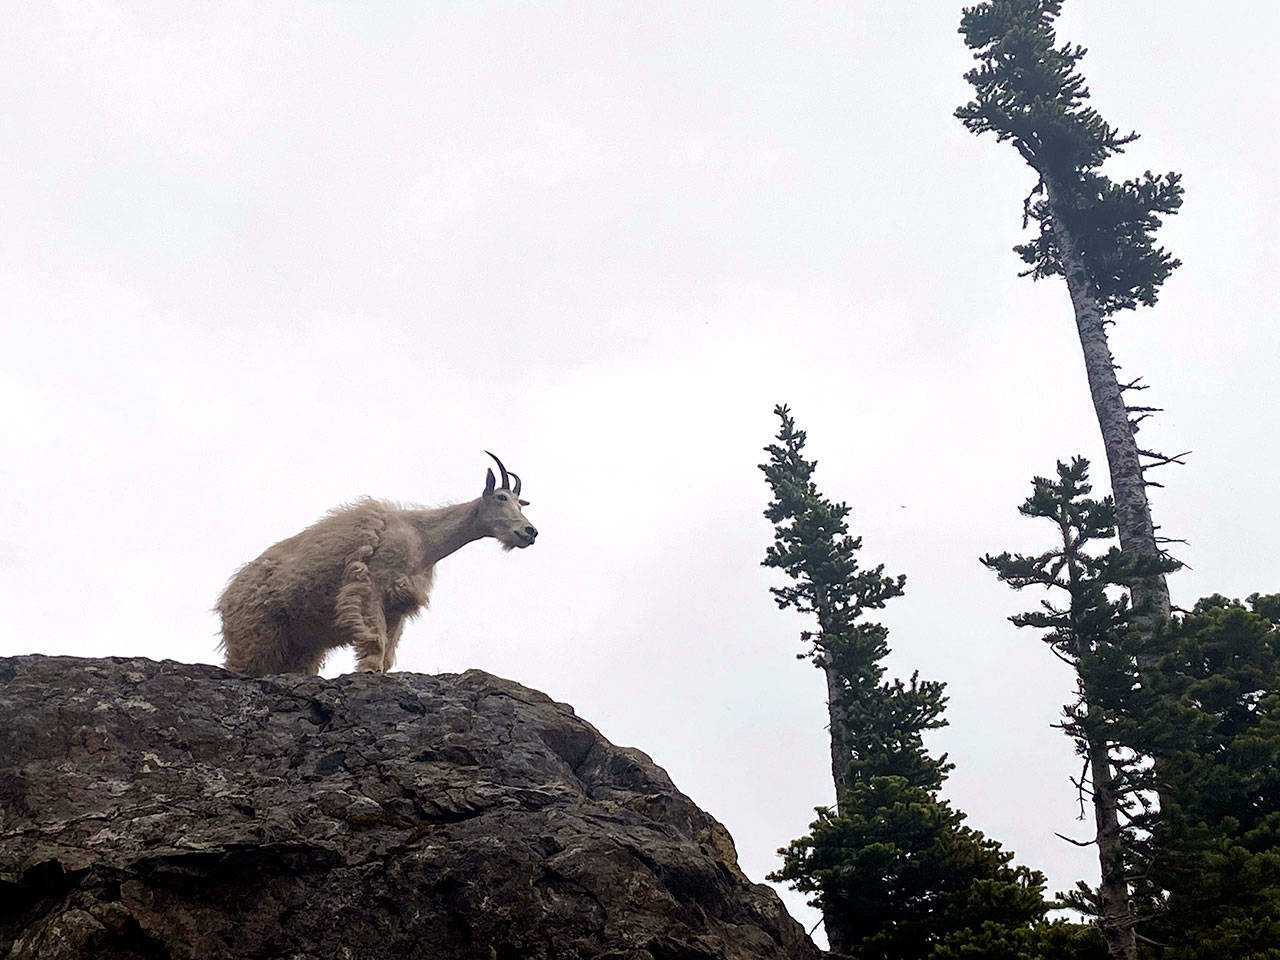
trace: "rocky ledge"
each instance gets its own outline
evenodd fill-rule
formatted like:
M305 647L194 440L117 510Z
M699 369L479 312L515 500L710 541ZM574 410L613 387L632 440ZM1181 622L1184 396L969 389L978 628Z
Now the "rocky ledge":
M569 707L516 683L486 674L241 678L211 666L144 660L28 656L0 660L0 956L16 960L210 958L409 958L679 960L818 957L817 951L768 887L751 883L738 868L731 838L721 824L690 802L641 751L613 746Z

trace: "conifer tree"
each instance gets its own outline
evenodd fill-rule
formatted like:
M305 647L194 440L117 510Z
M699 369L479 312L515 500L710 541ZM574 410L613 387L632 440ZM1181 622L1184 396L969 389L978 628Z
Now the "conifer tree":
M1137 139L1137 133L1121 134L1087 104L1090 93L1078 68L1086 49L1068 44L1057 46L1054 25L1062 6L1061 0L993 0L964 9L960 30L980 65L964 75L974 88L974 98L955 113L974 134L994 133L999 141L1009 141L1037 174L1037 184L1024 205L1024 222L1035 221L1039 235L1016 249L1034 277L1063 276L1072 304L1090 391L1105 446L1122 550L1140 557L1158 558L1161 551L1148 500L1144 466L1181 461L1139 448L1135 435L1137 424L1152 408L1126 405L1125 390L1142 388L1137 379L1123 385L1117 377L1106 330L1119 311L1155 304L1160 286L1180 263L1155 243L1153 235L1163 217L1179 210L1183 193L1178 173L1152 174L1117 184L1099 170L1106 161ZM1132 583L1132 600L1144 629L1151 636L1171 611L1168 590L1162 574L1150 573Z
M1169 960L1280 960L1280 595L1249 597L1249 606L1214 595L1151 637L1133 627L1131 609L1116 588L1156 569L1173 570L1174 561L1135 559L1106 544L1114 535L1114 509L1110 499L1089 499L1086 461L1059 464L1057 480L1037 479L1021 513L1054 522L1061 545L1036 556L1003 554L982 560L1013 587L1039 586L1064 592L1070 600L1011 618L1015 624L1045 630L1044 640L1078 672L1078 698L1067 706L1063 729L1076 740L1090 776L1080 784L1093 798L1101 880L1096 891L1083 885L1073 904L1098 915L1113 958L1147 954Z
M1148 881L1162 896L1164 909L1151 926L1152 939L1168 946L1164 960L1280 960L1280 595L1254 595L1245 604L1216 595L1200 600L1190 612L1175 621L1144 678L1148 689L1138 720L1137 747L1156 757L1161 807L1150 821Z
M1133 960L1137 955L1137 914L1129 877L1142 857L1135 822L1149 813L1143 788L1150 786L1148 765L1129 747L1137 737L1128 719L1134 711L1131 694L1139 685L1135 666L1145 651L1143 636L1132 628L1127 598L1109 594L1138 575L1165 571L1173 565L1160 557L1138 561L1149 566L1135 572L1133 559L1113 546L1101 554L1090 553L1091 544L1110 542L1115 534L1115 510L1111 498L1091 499L1087 460L1078 457L1069 464L1058 463L1056 480L1035 477L1032 494L1019 509L1024 516L1049 520L1057 527L1058 545L1038 555L989 554L981 561L1015 589L1037 586L1066 594L1066 602L1043 601L1040 609L1012 617L1013 624L1047 631L1043 638L1057 656L1072 666L1077 676L1077 699L1065 707L1064 731L1075 740L1086 767L1077 788L1092 799L1100 875L1096 891L1081 883L1073 904L1097 915L1111 958Z
M887 631L881 624L860 622L864 611L882 608L886 601L903 594L906 576L885 577L882 566L862 570L856 557L862 541L847 534L848 505L831 502L819 494L811 478L816 464L802 457L806 436L783 405L773 411L781 420L778 443L766 447L771 462L760 466L774 495L764 515L775 524L775 542L768 548L763 565L782 569L791 579L789 586L770 588L779 607L815 616L818 630L804 632L801 639L810 646L804 655L824 670L828 688L832 778L839 784L853 754L855 694L878 683L884 672L879 662L888 652ZM926 725L932 725L942 709L940 684L927 684L915 694L923 710L937 705ZM927 763L916 775L932 786L942 781L942 763ZM898 744L885 744L884 749L894 749Z
M810 833L783 849L784 866L774 876L813 896L812 903L821 909L832 950L839 955L906 960L925 957L949 944L990 943L1044 920L1043 876L1024 867L1009 865L1013 855L962 822L966 818L938 795L951 764L924 748L923 733L944 725L944 684L912 678L887 681L882 660L889 653L887 628L862 616L902 593L906 578L886 576L882 566L863 568L856 559L862 541L848 534L848 506L820 495L812 478L816 463L803 458L805 437L784 405L774 409L782 424L776 443L765 448L771 459L761 466L773 495L765 515L775 524L775 539L762 563L785 571L791 582L772 591L780 609L794 609L813 618L817 628L803 631L804 656L824 671L828 694L835 809L819 808Z

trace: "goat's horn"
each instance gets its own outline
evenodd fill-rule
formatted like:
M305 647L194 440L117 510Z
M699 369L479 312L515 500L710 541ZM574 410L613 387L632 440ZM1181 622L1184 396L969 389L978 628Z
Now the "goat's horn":
M502 462L498 457L489 451L485 451L496 463L500 471L502 482L502 489L510 489L510 476Z
M514 472L510 472L509 475L513 482L512 493L518 497L521 491L521 481L519 476Z

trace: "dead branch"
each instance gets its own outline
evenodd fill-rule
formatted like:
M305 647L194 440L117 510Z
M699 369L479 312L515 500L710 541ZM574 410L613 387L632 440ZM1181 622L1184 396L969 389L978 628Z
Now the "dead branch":
M1060 833L1055 832L1055 835L1061 839L1078 847L1087 847L1095 845L1097 841L1096 840L1084 841L1079 841L1066 836Z

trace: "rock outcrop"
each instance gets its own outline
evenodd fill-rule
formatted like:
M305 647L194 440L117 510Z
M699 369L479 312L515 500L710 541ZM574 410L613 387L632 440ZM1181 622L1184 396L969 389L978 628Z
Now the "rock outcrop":
M717 821L694 805L644 753L612 745L568 707L518 684L486 674L241 678L214 667L144 660L28 656L0 660L0 954L17 960L211 958L409 958L677 960L817 957L817 951L769 888L751 883L737 868L731 837Z

